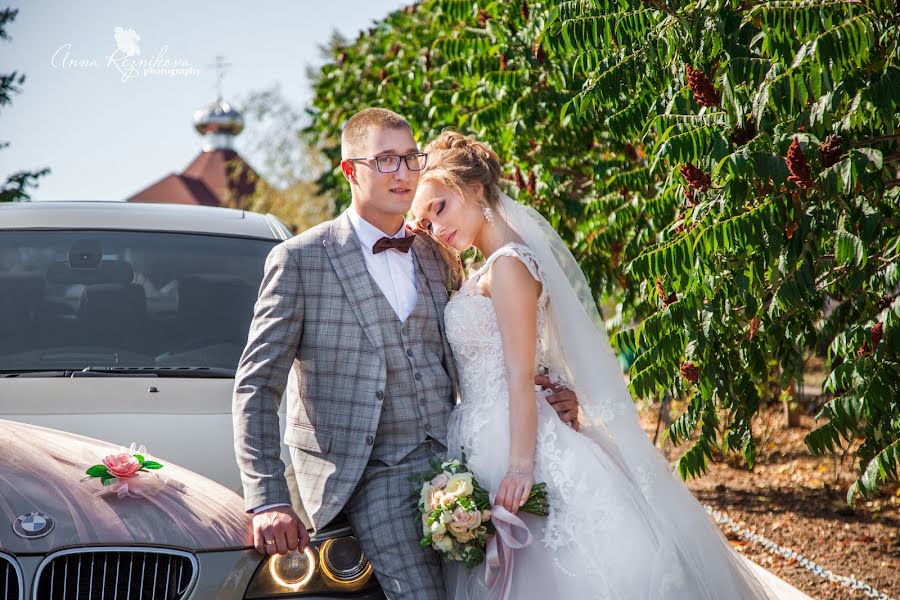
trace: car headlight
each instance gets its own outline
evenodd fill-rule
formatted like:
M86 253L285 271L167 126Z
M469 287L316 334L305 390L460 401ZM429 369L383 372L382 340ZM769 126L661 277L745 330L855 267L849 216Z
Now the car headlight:
M263 561L251 580L244 597L248 600L289 596L293 597L322 592L352 592L376 587L376 582L371 565L363 552L357 539L349 534L313 541L304 552L292 552L285 555L275 555Z
M315 574L316 568L316 557L311 548L307 547L303 553L294 551L284 555L274 555L268 561L270 574L277 583L285 587L301 588L307 585Z
M372 567L362 550L359 542L353 535L325 540L319 548L321 561L320 568L325 579L331 583L330 588L345 590L349 588L357 589L356 585L360 582L370 579L372 575Z

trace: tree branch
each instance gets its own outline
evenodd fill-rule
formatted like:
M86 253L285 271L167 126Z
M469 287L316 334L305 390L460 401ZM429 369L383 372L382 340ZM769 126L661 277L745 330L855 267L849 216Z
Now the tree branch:
M870 138L865 138L857 140L852 141L851 144L852 147L860 147L882 142L887 141L896 140L900 140L900 134L893 135L881 136Z

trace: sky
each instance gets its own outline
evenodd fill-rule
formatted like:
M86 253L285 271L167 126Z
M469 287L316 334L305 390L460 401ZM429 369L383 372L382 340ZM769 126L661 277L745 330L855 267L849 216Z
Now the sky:
M403 0L280 0L233 1L167 0L149 2L131 0L76 2L61 0L17 0L2 3L19 9L18 17L6 28L12 41L0 41L0 73L25 72L24 91L0 111L0 139L12 145L0 151L0 182L17 170L50 167L51 171L31 194L33 200L122 200L165 175L183 170L201 149L202 137L194 131L191 118L195 110L217 98L215 56L222 54L229 65L222 81L223 99L232 101L279 84L284 95L301 108L311 96L305 68L320 61L318 47L328 41L335 29L350 40L376 20L409 3ZM145 73L139 68L131 78L114 34L118 26L127 38L129 29L139 36L137 59L162 66L163 60L186 73ZM245 135L236 139L235 147L254 167L258 166Z

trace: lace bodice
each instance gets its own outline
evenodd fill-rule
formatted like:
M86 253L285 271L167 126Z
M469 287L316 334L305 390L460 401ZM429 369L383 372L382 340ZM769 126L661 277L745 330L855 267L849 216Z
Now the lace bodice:
M540 266L534 253L524 244L512 243L499 249L467 279L445 309L446 332L458 366L461 400L454 410L448 429L449 450L454 454L460 451L466 454L469 464L481 483L487 483L490 490L495 488L506 469L507 451L509 440L508 420L509 402L508 383L501 334L491 298L479 294L478 282L500 256L517 257L542 286L538 301L535 370L548 365L548 295ZM536 392L539 409L535 463L535 479L546 483L552 508L551 513L542 523L540 540L545 547L556 550L577 538L578 521L569 500L586 496L595 499L583 513L593 523L607 523L618 505L613 499L606 499L604 490L590 491L584 479L576 477L571 467L575 462L575 455L560 438L560 428L566 429L552 408L540 399L542 393ZM599 571L599 565L593 565L586 571ZM604 587L596 581L598 590ZM601 594L595 598L608 598Z
M546 317L548 296L536 257L528 247L519 243L510 243L495 251L463 284L458 292L450 299L445 310L445 322L448 340L451 345L458 366L461 397L468 403L478 403L507 396L506 368L502 344L502 340L492 299L479 293L478 283L483 275L487 273L494 261L502 256L513 256L522 261L532 275L542 286L538 302L537 323L536 372L546 363L547 349Z

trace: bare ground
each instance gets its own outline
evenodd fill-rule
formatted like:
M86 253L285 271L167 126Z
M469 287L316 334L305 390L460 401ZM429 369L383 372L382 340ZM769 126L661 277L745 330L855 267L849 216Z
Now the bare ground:
M776 403L761 409L754 428L758 449L758 460L754 471L748 471L741 457L720 458L702 478L689 481L688 486L700 501L729 516L741 525L781 545L796 551L837 575L852 576L867 583L892 598L900 598L900 486L891 485L877 498L859 502L851 509L846 502L846 491L856 475L853 454L843 459L813 457L806 448L802 439L815 425L814 418L803 414L797 427L787 427L781 405ZM723 531L737 550L816 599L860 599L867 595L818 577L791 560L769 553L761 544L747 542L723 526ZM642 424L652 438L657 423L658 406L642 409ZM676 448L666 445L662 449L673 462L687 447Z

